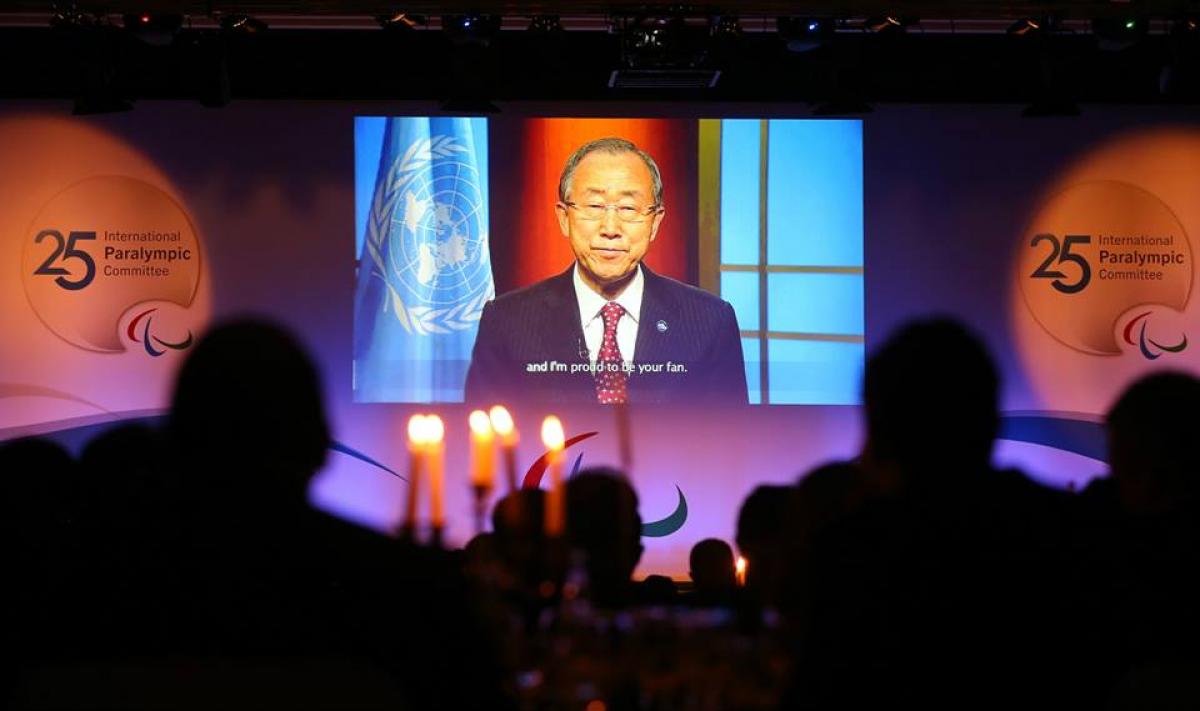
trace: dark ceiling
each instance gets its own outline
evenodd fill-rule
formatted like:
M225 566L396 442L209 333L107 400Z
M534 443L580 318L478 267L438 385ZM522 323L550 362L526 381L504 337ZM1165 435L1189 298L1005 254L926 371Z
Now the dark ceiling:
M1120 2L1098 2L1094 0L1057 0L1050 2L959 0L954 1L914 0L883 2L812 0L730 0L726 2L682 3L677 0L576 0L571 2L546 0L311 0L307 1L293 0L77 0L76 6L85 11L112 13L151 11L203 15L219 12L289 15L373 16L400 11L429 14L471 11L510 15L555 14L615 14L650 9L664 10L684 7L695 10L735 12L741 15L793 15L842 17L901 13L940 18L1012 18L1053 13L1072 18L1090 18L1098 14L1135 12L1160 16L1197 11L1196 0L1132 0ZM48 12L54 3L49 0L3 0L0 12L17 13Z
M465 100L468 106L523 100L631 101L816 102L838 114L880 101L1017 102L1063 106L1078 102L1148 103L1196 102L1200 56L1194 19L1189 32L1179 31L1181 19L1200 14L1200 2L904 2L905 18L917 21L902 32L876 34L863 28L863 18L884 14L896 4L740 0L734 4L744 32L712 39L704 22L723 13L718 7L661 2L529 2L490 0L392 3L367 1L143 2L77 2L76 9L93 17L88 27L51 27L52 3L32 0L0 0L0 98L74 98L99 92L125 99L189 99L217 105L241 99ZM721 72L712 89L612 89L613 70L654 69L661 56L631 57L627 38L614 28L623 16L669 16L672 12L687 16L704 45L685 62L670 54L664 68ZM796 16L835 18L837 28L811 51L792 52L776 28L775 17ZM456 37L442 30L442 16L468 11L505 16L504 29L485 39ZM149 44L123 28L122 12L182 14L180 30ZM1145 31L1128 41L1103 42L1091 31L1093 17L1136 17ZM247 35L219 29L220 17L250 13L267 24L265 31ZM1055 31L1017 37L1005 31L1018 18L1058 17ZM376 18L401 11L424 21L406 31L382 30ZM563 30L550 33L528 31L530 16L560 14Z

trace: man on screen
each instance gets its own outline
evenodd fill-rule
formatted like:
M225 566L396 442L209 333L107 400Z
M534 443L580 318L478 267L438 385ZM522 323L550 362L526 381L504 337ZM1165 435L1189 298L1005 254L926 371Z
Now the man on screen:
M567 271L526 288L502 295L484 308L466 382L466 400L475 403L530 400L614 404L628 402L745 404L747 393L739 329L732 306L719 298L694 287L653 273L641 263L664 218L661 175L653 159L626 139L604 138L582 145L568 159L561 174L556 212L561 233L569 240L576 261Z

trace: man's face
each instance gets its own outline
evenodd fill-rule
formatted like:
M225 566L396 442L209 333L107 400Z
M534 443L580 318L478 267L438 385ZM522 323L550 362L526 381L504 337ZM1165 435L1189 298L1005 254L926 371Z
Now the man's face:
M622 285L632 275L654 239L663 216L662 209L646 214L654 203L652 179L649 169L640 157L632 152L613 154L594 152L582 159L576 167L567 198L577 207L569 207L560 203L556 209L561 231L569 240L585 281L595 289L603 291ZM617 208L604 210L599 219L586 220L586 208L607 205ZM624 222L619 213L620 208L639 222Z

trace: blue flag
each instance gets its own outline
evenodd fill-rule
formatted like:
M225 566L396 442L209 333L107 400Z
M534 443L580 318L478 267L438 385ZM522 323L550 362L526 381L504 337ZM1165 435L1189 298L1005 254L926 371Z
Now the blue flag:
M487 129L485 119L404 117L385 119L377 172L359 243L354 321L354 397L357 402L461 402L467 370L483 305L495 295L488 243Z

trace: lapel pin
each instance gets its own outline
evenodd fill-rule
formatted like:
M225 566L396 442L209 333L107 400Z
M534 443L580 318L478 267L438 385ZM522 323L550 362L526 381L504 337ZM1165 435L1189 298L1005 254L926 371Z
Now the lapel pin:
M657 331L661 333L665 333L668 329L668 323L664 320L657 320L656 327Z

